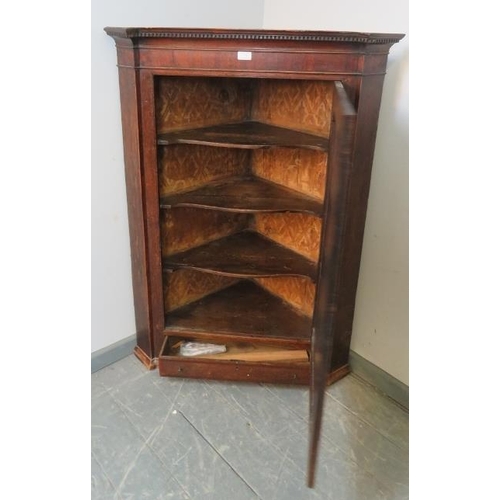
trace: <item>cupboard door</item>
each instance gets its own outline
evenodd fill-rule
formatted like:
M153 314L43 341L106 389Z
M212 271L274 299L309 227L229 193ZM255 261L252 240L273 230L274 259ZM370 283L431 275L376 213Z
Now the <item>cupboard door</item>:
M331 363L334 338L337 334L335 322L338 305L338 298L341 284L339 280L340 272L339 266L345 234L345 221L347 194L352 168L352 156L356 118L356 112L341 81L336 81L334 87L331 136L324 208L324 218L321 237L322 241L318 272L316 299L313 321L311 353L310 416L308 479L308 486L313 488L314 482L327 376Z

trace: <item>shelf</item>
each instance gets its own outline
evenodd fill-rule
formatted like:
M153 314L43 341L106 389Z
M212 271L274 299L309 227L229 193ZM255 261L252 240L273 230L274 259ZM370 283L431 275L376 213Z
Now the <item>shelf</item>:
M229 276L242 277L293 276L305 276L316 280L316 266L314 262L252 231L243 231L180 253L168 256L163 259L163 269L171 269L190 268Z
M323 207L321 202L285 187L256 178L232 178L228 180L213 182L195 190L162 198L160 202L161 208L180 207L189 207L208 208L226 211L239 212L269 212L284 211L305 212L321 216Z
M312 149L326 151L328 147L328 139L311 134L258 122L247 121L238 123L224 124L201 128L181 130L160 134L158 140L158 145L185 144L191 144L252 149L275 146Z
M176 310L166 315L165 333L172 336L174 332L186 334L227 335L238 337L276 339L306 346L310 343L312 322L311 318L300 314L280 299L272 295L254 283L247 281L243 281L222 290Z

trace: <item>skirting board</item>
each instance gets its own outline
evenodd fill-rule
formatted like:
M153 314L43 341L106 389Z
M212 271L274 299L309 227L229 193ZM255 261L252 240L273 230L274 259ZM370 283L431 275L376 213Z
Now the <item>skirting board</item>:
M132 335L117 342L99 350L92 352L91 357L91 372L93 373L133 353L133 350L136 344L136 335Z
M370 362L351 350L349 363L353 373L391 398L405 408L409 409L409 387L404 384L380 368ZM96 351L91 354L91 371L93 373L133 353L133 350L136 344L136 336L132 335L100 350Z
M408 410L409 408L409 387L397 379L355 352L351 350L349 362L352 372L358 377L373 386L403 407Z

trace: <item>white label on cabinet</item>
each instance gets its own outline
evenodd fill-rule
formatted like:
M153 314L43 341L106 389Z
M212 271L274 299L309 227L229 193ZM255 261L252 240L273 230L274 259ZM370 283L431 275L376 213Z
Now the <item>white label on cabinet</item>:
M237 59L240 60L252 60L252 52L238 51L237 54Z

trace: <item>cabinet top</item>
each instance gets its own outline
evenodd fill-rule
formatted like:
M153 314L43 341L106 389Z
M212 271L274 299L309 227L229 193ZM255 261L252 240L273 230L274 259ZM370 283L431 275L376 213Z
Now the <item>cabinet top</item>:
M394 33L373 33L330 31L294 31L286 30L212 29L190 28L138 27L107 27L103 29L107 34L115 38L171 38L237 40L255 40L288 41L327 42L341 42L371 44L391 44L399 42L405 35Z

